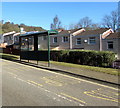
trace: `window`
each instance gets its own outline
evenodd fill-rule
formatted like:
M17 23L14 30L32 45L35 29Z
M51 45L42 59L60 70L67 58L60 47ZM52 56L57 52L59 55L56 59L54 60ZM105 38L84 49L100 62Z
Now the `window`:
M108 49L113 49L113 41L110 41L106 44L108 45Z
M47 36L42 36L42 40L46 40L47 38Z
M4 37L4 41L6 42L7 41L7 37Z
M53 39L53 43L57 43L57 37L54 37Z
M18 37L14 37L16 43L17 40L18 42Z
M89 44L95 44L96 42L96 41L95 37L90 37L89 40Z
M77 38L76 41L76 45L80 45L81 43L81 38Z
M66 36L63 37L63 42L68 42L68 37Z
M13 37L11 36L9 36L9 40L13 40Z

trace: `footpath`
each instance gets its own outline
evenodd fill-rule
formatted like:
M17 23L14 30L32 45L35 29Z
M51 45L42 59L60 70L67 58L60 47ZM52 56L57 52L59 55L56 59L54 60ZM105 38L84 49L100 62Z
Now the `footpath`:
M65 66L57 64L55 64L51 63L49 68L47 65L47 63L43 62L38 62L40 63L36 64L36 60L34 63L29 63L25 61L22 61L22 63L33 66L44 69L47 69L48 70L57 72L67 74L76 76L90 79L101 81L113 84L119 85L119 76L115 75L113 75L105 73L100 72L92 71L88 69L79 68L75 67Z

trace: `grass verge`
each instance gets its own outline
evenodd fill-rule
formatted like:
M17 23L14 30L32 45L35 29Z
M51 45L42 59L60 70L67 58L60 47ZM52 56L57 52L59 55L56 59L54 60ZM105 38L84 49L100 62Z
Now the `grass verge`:
M0 58L11 60L15 60L19 59L19 56L10 54L0 53Z
M76 68L80 68L89 70L99 72L101 72L113 75L118 75L116 76L120 75L120 70L118 69L107 68L99 67L89 66L85 65L81 65L69 63L61 62L51 61L52 64L64 66Z

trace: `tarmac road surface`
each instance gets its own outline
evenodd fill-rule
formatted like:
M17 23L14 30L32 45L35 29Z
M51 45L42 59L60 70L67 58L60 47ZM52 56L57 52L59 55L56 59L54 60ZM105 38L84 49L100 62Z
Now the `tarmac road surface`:
M2 60L2 105L5 106L118 106L119 101L118 100L118 88L113 87L86 80L63 74L46 70L18 63L6 60Z

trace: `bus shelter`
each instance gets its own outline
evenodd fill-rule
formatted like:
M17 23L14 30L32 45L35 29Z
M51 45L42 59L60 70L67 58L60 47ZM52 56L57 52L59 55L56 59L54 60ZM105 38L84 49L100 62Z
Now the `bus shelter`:
M45 31L32 33L21 34L19 38L20 42L20 62L22 59L27 60L28 60L29 63L29 60L33 60L37 61L37 65L38 63L38 61L48 61L48 66L50 66L50 35L54 35L58 34L58 31L54 30L47 30L49 31Z

